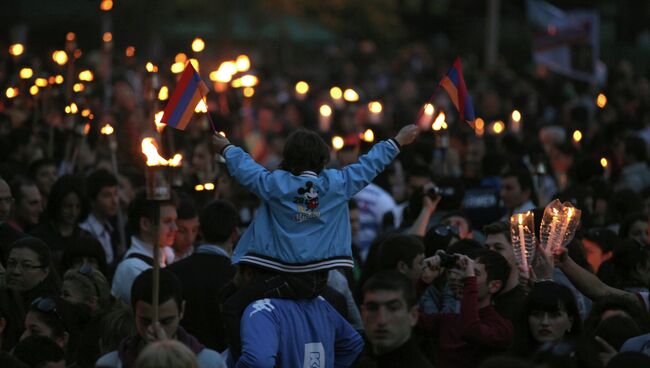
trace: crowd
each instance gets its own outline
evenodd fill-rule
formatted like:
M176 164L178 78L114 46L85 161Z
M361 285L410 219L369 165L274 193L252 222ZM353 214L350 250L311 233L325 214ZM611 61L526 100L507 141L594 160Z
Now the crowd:
M156 130L152 120L160 102L150 96L153 77L134 56L119 57L111 74L101 74L81 92L67 94L65 85L50 85L38 94L26 94L30 86L16 75L27 60L5 60L1 76L6 84L20 84L19 95L2 101L0 115L0 367L398 367L650 367L650 169L647 164L650 141L650 82L624 61L610 67L605 83L596 85L573 81L540 67L531 72L501 61L496 67L483 71L470 56L465 59L465 76L480 122L462 123L444 92L433 95L434 115L418 114L452 58L420 44L407 44L387 58L371 42L325 50L322 60L286 71L252 58L260 82L251 98L235 87L207 95L207 113L197 113L186 131ZM551 255L539 249L526 278L511 244L509 216L533 210L538 227L545 206L556 197L582 210L581 226L568 246ZM141 139L154 135L164 156L180 151L186 157L173 183L171 200L155 202L146 199ZM152 299L154 246L160 246L159 302L157 322ZM355 88L361 96L358 103L329 94L332 86ZM108 140L99 130L108 121L114 126L118 150L112 153ZM74 101L95 116L68 113L64 108ZM295 81L310 80L309 93L294 92ZM430 126L440 111L445 112L444 127L434 130ZM365 103L381 100L383 110L371 112ZM53 72L35 56L29 62L42 67L41 73ZM163 83L173 88L173 77L160 73ZM89 130L81 133L73 127L90 122ZM333 109L331 116L319 111L324 103ZM336 135L343 143L331 148L329 143Z

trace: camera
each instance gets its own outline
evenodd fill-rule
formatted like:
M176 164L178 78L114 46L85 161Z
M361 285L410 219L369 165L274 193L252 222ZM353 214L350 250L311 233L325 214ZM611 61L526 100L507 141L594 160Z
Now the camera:
M433 200L434 200L441 196L442 191L439 187L432 183L428 185L427 185L423 188L426 195Z
M439 253L438 255L440 258L440 267L447 268L452 268L457 267L457 262L459 258L458 255L452 255L444 253Z

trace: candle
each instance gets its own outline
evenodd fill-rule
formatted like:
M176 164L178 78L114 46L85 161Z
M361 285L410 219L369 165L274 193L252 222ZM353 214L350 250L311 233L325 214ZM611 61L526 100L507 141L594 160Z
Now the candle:
M526 246L526 242L523 223L523 214L519 214L518 217L519 245L520 243L521 260L524 274L527 279L529 276L529 268L528 264Z

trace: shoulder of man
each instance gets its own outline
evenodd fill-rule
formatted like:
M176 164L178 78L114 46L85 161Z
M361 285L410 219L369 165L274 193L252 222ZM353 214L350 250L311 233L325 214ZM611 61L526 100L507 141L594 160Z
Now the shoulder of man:
M95 366L97 368L118 368L122 367L121 361L117 351L112 351L102 356L96 361Z

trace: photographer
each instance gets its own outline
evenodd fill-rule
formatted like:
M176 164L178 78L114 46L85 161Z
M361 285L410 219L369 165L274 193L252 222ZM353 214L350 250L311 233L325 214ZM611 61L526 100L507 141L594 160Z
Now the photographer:
M420 314L417 330L427 335L437 337L436 366L452 367L476 367L487 357L494 354L496 350L504 350L510 344L513 334L513 328L510 322L499 315L491 305L493 296L497 294L506 283L510 268L504 257L493 251L481 249L471 253L471 257L456 254L452 255L441 252L423 261L427 268L424 273L431 279L435 279L446 269L453 268L462 275L464 283L463 288L457 292L462 293L460 313Z

